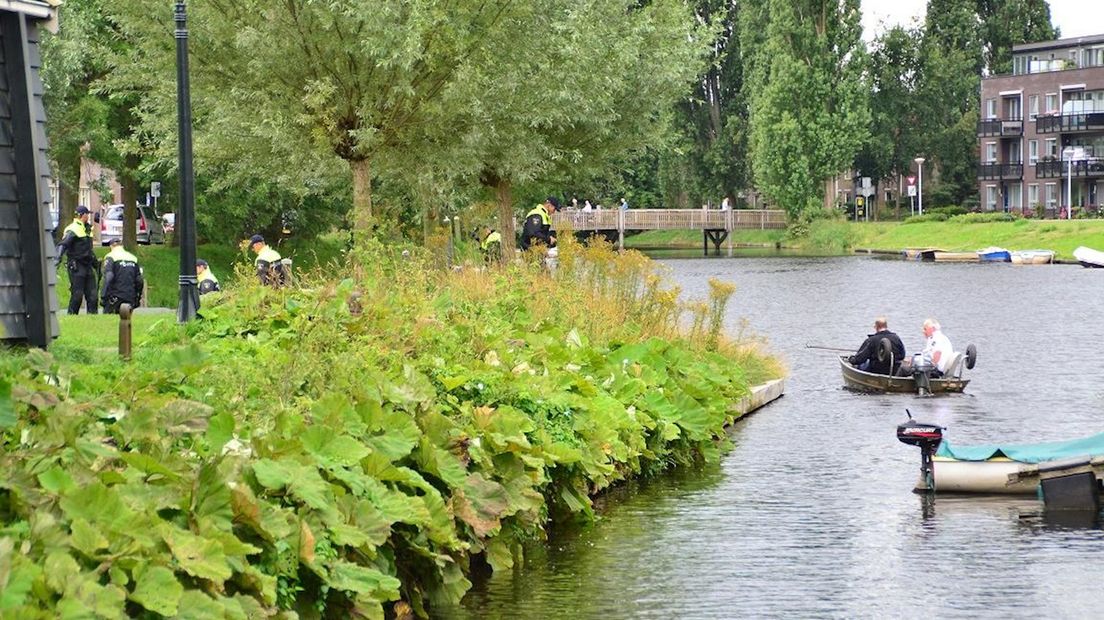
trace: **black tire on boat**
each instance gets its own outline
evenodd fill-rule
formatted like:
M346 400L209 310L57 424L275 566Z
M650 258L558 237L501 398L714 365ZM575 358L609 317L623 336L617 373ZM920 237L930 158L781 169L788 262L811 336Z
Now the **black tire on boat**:
M977 358L977 350L975 344L969 344L966 350L966 356L965 365L967 369L973 369L975 366Z
M888 338L881 338L878 343L877 356L878 361L885 362L889 360L893 353L892 345Z

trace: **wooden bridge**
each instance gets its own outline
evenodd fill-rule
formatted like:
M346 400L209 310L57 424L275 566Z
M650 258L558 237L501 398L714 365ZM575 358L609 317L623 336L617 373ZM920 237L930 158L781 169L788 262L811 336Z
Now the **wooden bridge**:
M592 211L559 211L552 216L553 228L558 231L584 232L589 231L608 233L617 232L619 249L624 249L624 231L665 230L703 230L703 246L707 254L710 241L714 244L715 250L719 254L721 245L733 230L785 229L787 225L785 212L781 210L741 210L669 209L609 209Z

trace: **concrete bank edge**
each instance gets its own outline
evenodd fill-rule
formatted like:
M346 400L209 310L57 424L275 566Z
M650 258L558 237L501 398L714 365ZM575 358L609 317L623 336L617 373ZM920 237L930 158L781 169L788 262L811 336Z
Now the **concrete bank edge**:
M783 396L785 391L785 378L780 378L758 385L752 387L749 394L738 401L734 407L738 417L742 417L748 414L752 413Z

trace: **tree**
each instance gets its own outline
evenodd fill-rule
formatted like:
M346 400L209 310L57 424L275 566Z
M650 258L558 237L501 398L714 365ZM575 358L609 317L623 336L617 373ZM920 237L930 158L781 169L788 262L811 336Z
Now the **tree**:
M825 182L850 166L863 141L863 133L868 125L867 88L863 79L865 52L861 40L860 12L858 0L829 1L825 0L769 0L765 44L749 69L758 83L751 85L750 152L755 180L759 189L794 216L823 203Z
M734 197L747 186L747 103L743 87L744 67L741 56L740 13L744 4L728 0L697 0L694 17L702 24L713 24L718 31L709 48L708 67L694 86L692 94L677 104L675 113L680 142L663 154L662 164L670 174L663 182L669 200L683 207L716 200L724 196Z
M923 122L923 138L918 145L918 155L925 155L930 163L930 191L939 201L960 204L976 194L976 128L979 106L978 95L984 63L979 22L976 11L976 0L929 0L920 50L920 78L918 88L919 117Z
M867 176L877 179L895 177L910 171L920 138L917 87L920 66L919 51L920 31L897 26L887 31L874 41L869 64L869 77L872 90L870 101L871 120L864 145L856 157L855 168Z
M1016 44L1052 40L1058 38L1059 34L1052 24L1049 5L1046 0L978 0L978 9L984 43L983 54L987 74L992 75L1012 73L1012 46Z

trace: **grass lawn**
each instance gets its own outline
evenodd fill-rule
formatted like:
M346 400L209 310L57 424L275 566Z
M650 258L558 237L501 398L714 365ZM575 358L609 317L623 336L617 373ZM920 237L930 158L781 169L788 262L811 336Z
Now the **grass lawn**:
M98 364L115 360L118 356L119 315L90 315L84 314L71 316L62 314L59 318L60 335L50 346L50 352L60 359L83 363ZM140 314L134 315L132 322L132 351L136 353L152 339L153 335L168 330L180 330L184 329L176 321L176 313Z
M1017 220L1010 222L972 223L946 222L928 222L912 224L890 223L864 223L852 224L854 236L852 246L858 248L897 250L907 247L937 247L951 251L970 251L989 246L1000 246L1011 250L1048 249L1057 252L1058 258L1071 259L1073 250L1081 245L1104 250L1104 220Z

